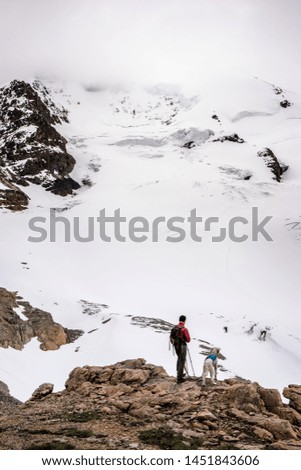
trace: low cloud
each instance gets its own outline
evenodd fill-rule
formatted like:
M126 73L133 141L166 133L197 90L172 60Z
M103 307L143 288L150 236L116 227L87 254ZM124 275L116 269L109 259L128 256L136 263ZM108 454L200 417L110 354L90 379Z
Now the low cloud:
M235 68L278 83L282 86L296 89L301 81L301 74L298 62L301 50L300 31L301 5L298 0L281 0L274 2L267 0L226 0L154 0L150 2L138 0L0 0L1 29L0 34L1 46L0 59L1 63L0 82L15 78L27 78L37 75L92 83L133 82L147 84L157 82L197 82L199 77L207 73L225 71Z

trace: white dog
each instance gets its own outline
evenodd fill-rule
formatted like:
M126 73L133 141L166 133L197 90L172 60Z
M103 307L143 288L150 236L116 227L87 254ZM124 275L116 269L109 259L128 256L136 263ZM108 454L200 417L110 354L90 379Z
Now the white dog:
M220 351L220 348L213 347L209 355L205 358L203 368L202 381L202 385L206 386L206 377L209 372L210 376L211 382L216 385L217 376L218 356L218 355Z

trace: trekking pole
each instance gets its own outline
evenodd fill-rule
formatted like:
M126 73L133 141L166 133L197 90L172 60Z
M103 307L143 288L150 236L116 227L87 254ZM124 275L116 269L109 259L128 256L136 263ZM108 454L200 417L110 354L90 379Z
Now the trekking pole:
M195 373L191 357L190 352L188 347L187 345L187 349L190 362L191 367L194 377L196 377L195 374Z
M184 368L185 371L188 378L190 378L189 371L188 370L187 363L186 361Z

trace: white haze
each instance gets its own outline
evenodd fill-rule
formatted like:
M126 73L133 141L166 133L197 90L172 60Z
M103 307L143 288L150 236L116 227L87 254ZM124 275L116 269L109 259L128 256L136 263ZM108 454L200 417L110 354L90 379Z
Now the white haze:
M296 91L300 88L301 72L299 65L301 44L300 35L301 1L295 0L185 0L0 0L0 16L1 20L0 37L0 83L15 78L26 78L36 76L105 84L131 82L147 84L157 82L195 84L201 76L214 69L217 73L235 68Z

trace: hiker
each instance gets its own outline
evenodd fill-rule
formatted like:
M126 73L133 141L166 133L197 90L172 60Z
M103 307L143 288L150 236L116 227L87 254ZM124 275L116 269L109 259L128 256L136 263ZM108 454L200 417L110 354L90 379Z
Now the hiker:
M174 326L171 331L170 340L174 346L177 356L177 383L184 383L184 372L186 360L187 350L187 345L190 341L190 336L188 331L185 325L186 320L186 316L182 315L179 318L179 324Z
M265 341L266 339L267 331L265 330L261 330L259 337L259 340L261 340Z

